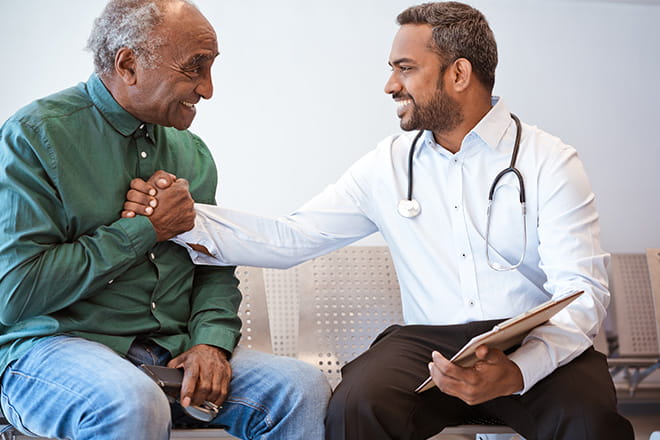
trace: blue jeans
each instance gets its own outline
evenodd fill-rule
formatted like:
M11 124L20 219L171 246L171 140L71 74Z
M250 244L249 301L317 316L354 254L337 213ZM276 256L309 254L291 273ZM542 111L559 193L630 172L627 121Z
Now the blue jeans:
M9 422L25 434L53 438L83 440L112 440L130 438L145 440L169 440L172 421L170 404L162 390L130 361L101 344L68 336L54 336L43 340L5 370L0 391L2 410ZM231 360L233 373L229 395L216 418L203 426L224 428L232 435L243 439L320 440L324 437L323 423L330 392L328 382L317 368L298 360L276 356L238 347ZM129 355L132 361L163 365L169 358L169 353L132 349ZM200 422L181 414L180 408L172 408L176 418L197 427Z

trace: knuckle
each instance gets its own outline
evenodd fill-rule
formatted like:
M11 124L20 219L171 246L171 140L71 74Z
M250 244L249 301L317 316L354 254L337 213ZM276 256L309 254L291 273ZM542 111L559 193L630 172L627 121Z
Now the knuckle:
M196 391L201 394L203 395L207 395L211 393L213 391L211 387L207 384L203 384L198 386Z

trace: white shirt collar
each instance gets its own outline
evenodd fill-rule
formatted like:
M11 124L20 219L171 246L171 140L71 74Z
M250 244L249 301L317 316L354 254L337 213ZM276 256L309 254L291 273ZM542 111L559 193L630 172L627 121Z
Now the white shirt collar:
M508 109L506 105L500 97L492 96L492 102L493 106L489 111L464 138L459 153L466 154L473 149L474 143L485 144L495 150L505 135L508 128L513 122ZM437 144L430 130L425 130L418 143L416 157L427 145L432 147L441 153L451 157L452 154Z

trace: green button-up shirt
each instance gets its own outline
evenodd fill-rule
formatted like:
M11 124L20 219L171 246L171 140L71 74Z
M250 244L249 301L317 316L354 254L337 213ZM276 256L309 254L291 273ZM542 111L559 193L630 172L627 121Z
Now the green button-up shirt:
M170 242L157 243L155 231L147 217L119 218L130 181L137 176L147 180L156 170L163 169L188 180L193 198L201 203L215 203L216 169L210 152L201 140L190 132L143 123L124 110L114 99L97 76L93 74L87 82L32 103L15 114L0 129L0 372L41 338L57 334L74 335L102 343L124 355L137 335L149 336L175 356L197 344L215 345L231 352L240 337L240 321L236 315L240 299L233 267L218 268L193 265L184 249Z

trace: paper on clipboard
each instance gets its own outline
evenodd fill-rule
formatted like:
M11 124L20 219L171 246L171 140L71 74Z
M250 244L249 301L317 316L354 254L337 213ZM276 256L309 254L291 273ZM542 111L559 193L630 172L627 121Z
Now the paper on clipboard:
M556 299L549 300L526 312L495 325L492 329L473 338L452 357L450 361L464 367L472 366L476 361L475 349L484 344L491 348L505 350L519 344L531 330L547 321L583 293L583 291L578 291ZM430 376L414 390L417 394L430 389L435 385Z

